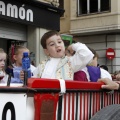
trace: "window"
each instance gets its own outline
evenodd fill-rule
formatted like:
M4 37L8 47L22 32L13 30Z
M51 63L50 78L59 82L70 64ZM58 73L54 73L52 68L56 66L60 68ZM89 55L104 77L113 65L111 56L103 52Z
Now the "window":
M107 3L106 0L101 0L101 4L100 2L101 6L101 11L106 11L110 9L110 6L109 3L110 5L109 0L107 0Z
M59 8L64 9L64 0L59 0ZM64 15L63 13L62 18Z
M78 17L80 15L87 14L98 13L108 11L110 11L110 0L77 0L78 2Z
M64 0L59 0L59 8L65 9L64 8Z
M79 4L79 13L82 14L87 14L87 0L81 0ZM83 8L83 6L84 6L84 7Z
M98 12L98 0L90 0L89 3L90 9L90 13L94 13Z

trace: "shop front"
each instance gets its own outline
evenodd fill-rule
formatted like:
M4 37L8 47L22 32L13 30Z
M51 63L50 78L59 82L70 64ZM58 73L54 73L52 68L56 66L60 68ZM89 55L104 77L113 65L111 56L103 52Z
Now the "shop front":
M63 14L64 10L57 8L49 4L33 0L1 0L0 3L0 47L3 48L8 54L8 51L12 44L13 45L20 45L20 44L24 45L29 48L34 57L35 62L36 64L39 63L41 57L42 59L44 54L39 50L41 50L40 39L41 37L44 33L45 32L49 30L60 30L60 16Z

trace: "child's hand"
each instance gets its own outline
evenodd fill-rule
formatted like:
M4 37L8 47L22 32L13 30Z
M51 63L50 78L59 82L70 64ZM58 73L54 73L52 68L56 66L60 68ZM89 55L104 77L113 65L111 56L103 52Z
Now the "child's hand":
M67 50L68 50L70 55L74 55L75 52L72 48L72 44L68 46Z
M20 71L20 79L23 80L24 80L24 72L22 71Z
M117 90L119 89L119 84L118 83L113 81L108 78L101 78L103 79L99 79L98 82L102 82L106 84L101 86L103 90L104 89Z

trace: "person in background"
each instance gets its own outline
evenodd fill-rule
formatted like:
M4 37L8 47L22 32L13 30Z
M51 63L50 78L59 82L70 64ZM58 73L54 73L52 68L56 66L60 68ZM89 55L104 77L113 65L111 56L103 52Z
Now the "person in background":
M111 75L114 81L120 81L120 70L116 70L113 74L112 72L112 75Z
M55 31L49 31L44 34L41 39L41 44L45 53L46 54L48 59L44 61L43 61L38 65L36 69L33 73L34 77L41 78L57 79L72 80L73 80L73 77L74 73L83 68L92 60L93 56L92 52L88 49L86 45L81 43L76 43L69 46L69 49L72 53L72 51L76 51L76 52L73 57L72 55L71 57L65 56L65 46L63 41L59 32ZM24 77L24 73L22 71L21 73L21 79L25 78Z
M113 80L115 81L119 81L120 79L120 70L117 70L111 74Z
M79 81L88 81L95 82L100 78L110 78L108 79L112 80L111 76L106 70L102 69L99 67L97 67L98 55L94 49L90 48L89 48L94 55L92 62L88 64L87 65L86 67L79 71L74 74L74 80ZM73 55L74 55L74 51L73 53L70 53L68 47L66 50L67 52L66 53L68 56ZM68 52L67 50L68 48Z
M22 69L22 60L23 54L24 52L28 52L29 54L29 51L26 47L18 45L16 45L14 49L14 52L12 57L11 54L12 56L11 49L9 51L9 56L11 63L11 65L6 68L6 72L7 74L11 74L12 75L11 82L12 83L23 83L23 80L20 79L20 72ZM31 67L31 71L32 73L35 69L36 68L32 65L29 67ZM13 57L13 61L12 59Z
M0 49L0 83L7 83L8 77L8 76L5 72L5 66L7 55L3 49L1 47Z
M107 71L108 71L108 67L105 65L101 65L100 68L102 68Z

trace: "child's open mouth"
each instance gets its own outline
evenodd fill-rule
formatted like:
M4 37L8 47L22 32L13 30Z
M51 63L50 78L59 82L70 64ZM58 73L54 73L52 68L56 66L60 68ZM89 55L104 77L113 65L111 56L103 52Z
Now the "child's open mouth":
M61 52L61 49L58 49L57 52Z

